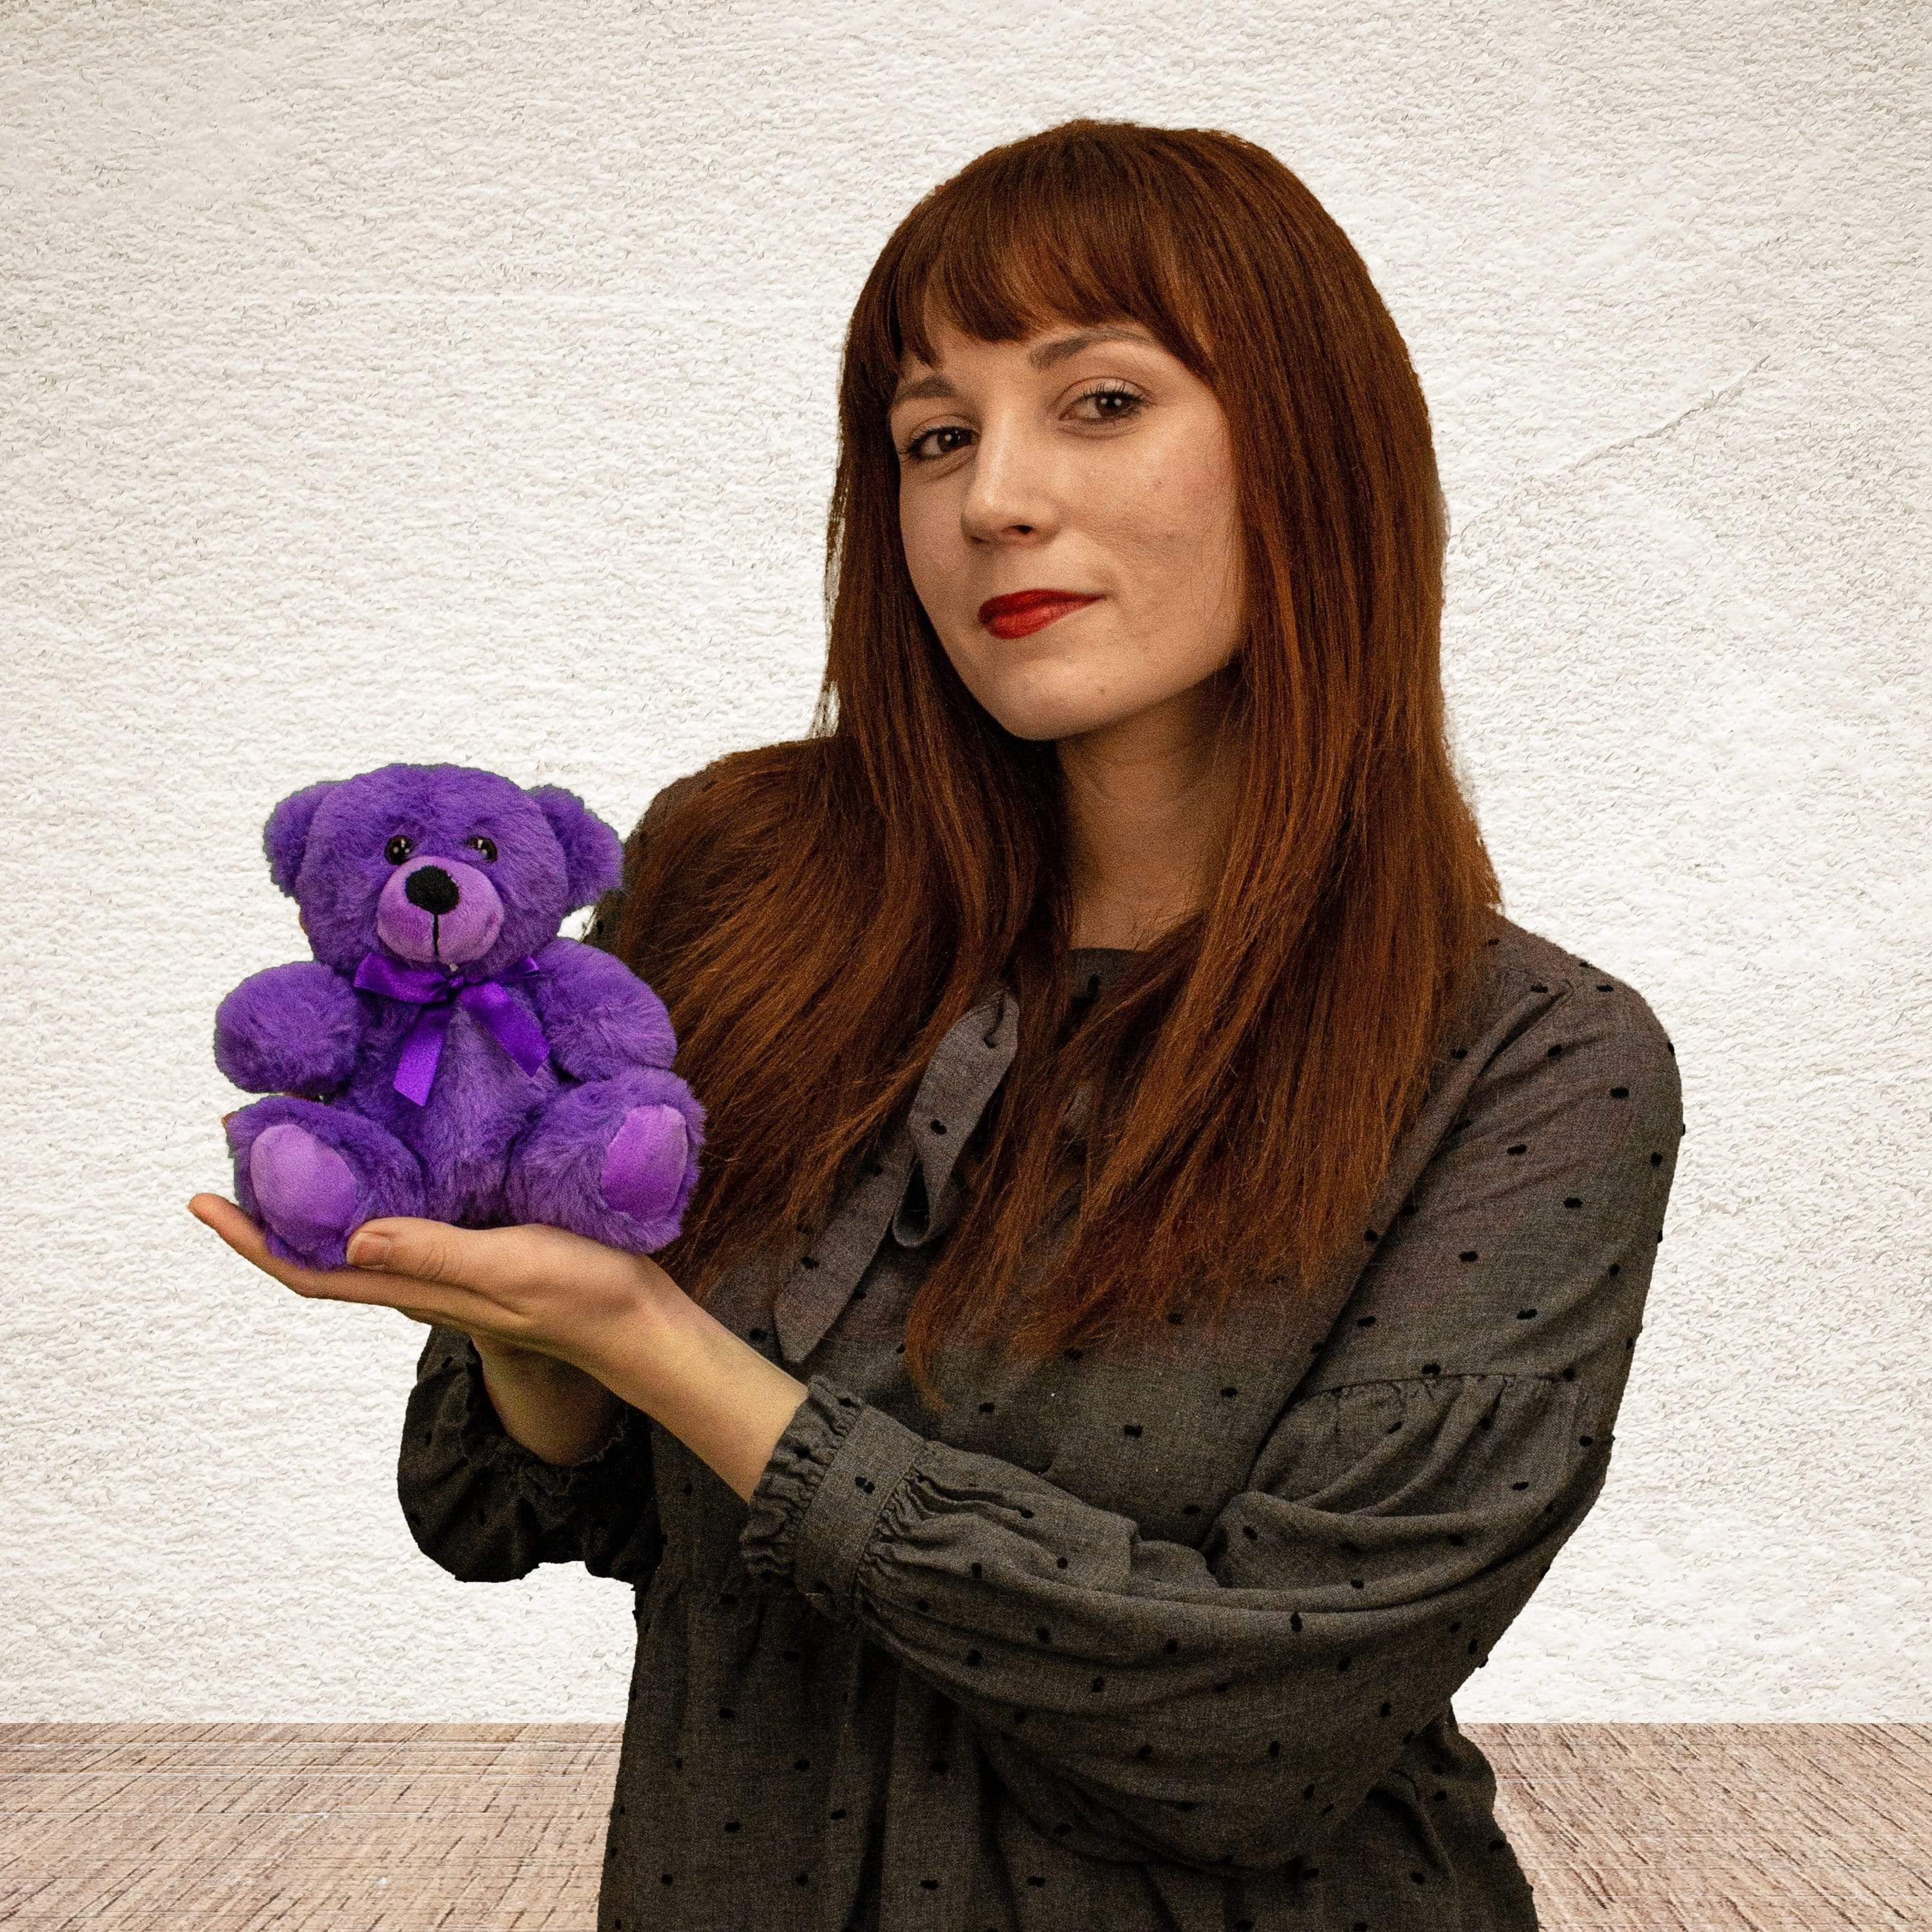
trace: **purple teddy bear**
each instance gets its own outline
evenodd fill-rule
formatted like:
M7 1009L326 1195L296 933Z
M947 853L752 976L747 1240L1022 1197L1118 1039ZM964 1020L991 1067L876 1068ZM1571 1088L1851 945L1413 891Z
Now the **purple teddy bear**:
M423 1216L472 1228L542 1222L637 1253L672 1240L697 1178L705 1112L670 1068L676 1043L664 1003L618 958L556 934L562 918L620 884L622 852L616 832L560 787L523 788L485 770L400 764L298 790L275 807L264 839L272 878L296 902L315 958L255 974L224 999L215 1017L214 1060L238 1087L272 1095L236 1112L226 1124L238 1204L263 1227L271 1252L311 1268L344 1266L346 1235L366 1219Z

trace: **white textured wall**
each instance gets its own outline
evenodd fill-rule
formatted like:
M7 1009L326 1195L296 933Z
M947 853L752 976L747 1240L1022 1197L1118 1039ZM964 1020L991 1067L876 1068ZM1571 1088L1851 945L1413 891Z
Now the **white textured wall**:
M821 551L840 339L860 281L890 230L926 188L989 145L1082 112L1233 130L1296 168L1357 240L1410 343L1431 402L1455 524L1445 655L1458 742L1516 919L1640 986L1676 1042L1689 1128L1607 1492L1460 1705L1465 1719L1925 1719L1928 1702L1928 1118L1927 214L1922 5L1463 6L848 5L42 4L0 11L0 605L7 662L0 853L8 1208L0 1220L0 1717L16 1720L619 1719L633 1644L628 1593L573 1568L466 1587L415 1550L393 1493L399 1424L423 1330L397 1313L299 1300L229 1254L183 1204L227 1180L211 1016L243 976L304 950L259 850L268 808L295 784L404 758L448 758L574 787L622 830L657 785L721 751L802 730L822 662Z

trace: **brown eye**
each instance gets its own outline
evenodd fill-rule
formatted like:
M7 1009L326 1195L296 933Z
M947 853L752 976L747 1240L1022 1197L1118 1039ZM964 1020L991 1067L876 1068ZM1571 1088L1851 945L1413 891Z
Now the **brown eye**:
M476 835L465 842L466 845L477 850L486 861L494 861L497 855L497 849L494 842L485 835Z
M384 848L386 859L392 864L400 863L408 856L414 849L414 842L406 836L399 834L390 837Z

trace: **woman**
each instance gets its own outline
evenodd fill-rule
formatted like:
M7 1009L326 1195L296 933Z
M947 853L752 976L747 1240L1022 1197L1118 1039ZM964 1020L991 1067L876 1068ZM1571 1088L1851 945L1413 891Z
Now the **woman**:
M679 1240L646 1263L526 1228L422 1246L424 1223L392 1222L388 1275L303 1291L387 1301L434 1323L406 1412L399 1488L418 1545L455 1576L494 1580L574 1560L637 1591L639 1645L604 1858L599 1928L1514 1928L1537 1924L1529 1886L1493 1816L1494 1774L1451 1708L1600 1493L1682 1131L1671 1044L1640 993L1510 921L1444 743L1438 658L1445 520L1422 392L1359 256L1298 180L1262 149L1221 134L1078 120L985 154L913 210L873 268L848 336L832 524L829 665L809 736L727 757L658 794L627 846L626 881L591 931L664 997L707 1122L704 1173ZM628 1304L640 1267L671 1292Z

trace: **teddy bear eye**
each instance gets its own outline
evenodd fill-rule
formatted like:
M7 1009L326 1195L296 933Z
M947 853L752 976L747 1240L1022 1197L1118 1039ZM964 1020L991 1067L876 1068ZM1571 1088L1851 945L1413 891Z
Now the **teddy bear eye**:
M497 849L494 842L485 835L476 835L465 842L466 845L476 850L486 861L494 861L497 855Z
M414 842L406 836L399 834L392 836L388 839L384 849L386 859L392 864L399 863L406 858L414 849Z

